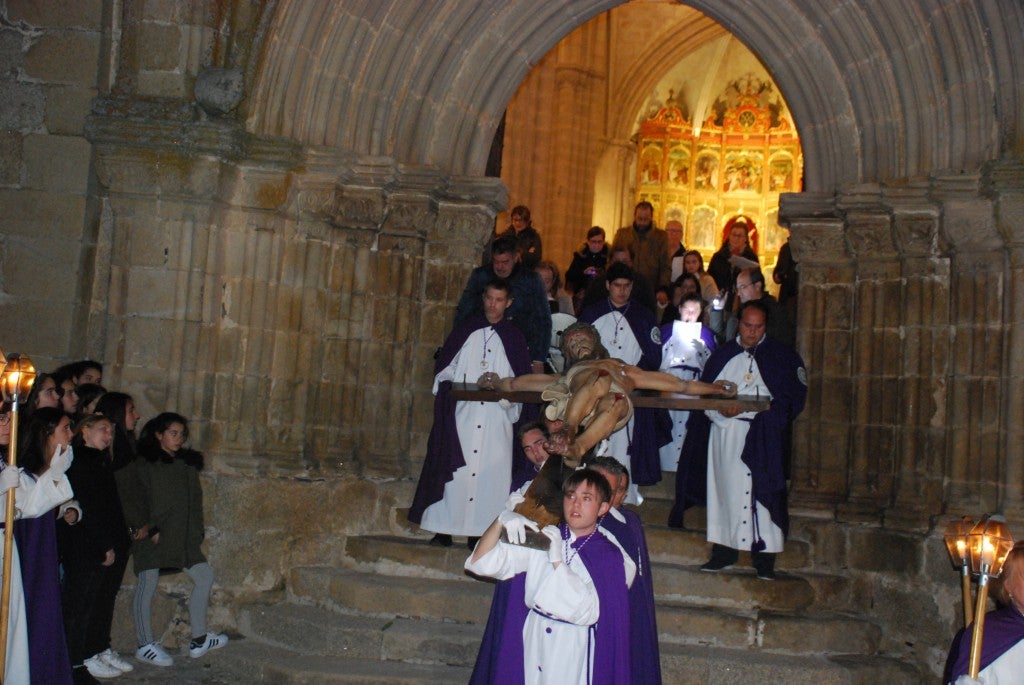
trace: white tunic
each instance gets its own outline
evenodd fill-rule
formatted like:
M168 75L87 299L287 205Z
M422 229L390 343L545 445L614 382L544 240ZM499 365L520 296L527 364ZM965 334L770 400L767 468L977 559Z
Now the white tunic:
M22 581L17 547L15 543L11 561L10 599L7 632L7 646L4 683L8 685L29 685L30 673L27 628ZM49 472L43 474L38 481L22 472L20 476L20 483L15 493L16 518L35 518L49 513L56 507L72 497L72 489L67 477L62 473L56 481ZM6 493L0 496L0 511L6 511ZM0 544L0 564L3 559L3 548Z
M761 537L766 545L765 552L777 553L783 551L784 537L782 530L772 521L768 510L753 501L751 472L741 459L750 421L756 416L756 412L746 412L729 419L715 410L705 410L711 423L708 452L707 487L707 540L738 550L750 550L755 538L755 520ZM716 378L736 382L739 395L755 395L770 398L770 394L761 376L757 365L749 354L742 353L730 359Z
M459 401L455 407L455 421L465 463L445 486L443 498L427 507L422 516L421 527L432 532L455 535L480 536L501 511L510 491L513 436L512 425L519 417L521 405L497 402ZM490 325L472 332L450 364L435 377L433 393L443 381L474 382L485 372L497 373L500 378L515 375L506 354L501 338Z
M660 370L683 380L697 380L710 353L703 341L698 347L692 343L694 338L700 339L700 323L688 324L681 321L674 321L671 335L662 345L662 361ZM687 410L669 410L669 415L672 422L672 442L661 447L659 453L662 471L676 472L682 446L686 433L686 423L691 413ZM692 335L692 326L696 326L696 336Z
M599 334L602 343L608 351L611 357L619 359L630 365L636 365L643 355L643 351L632 330L627 319L620 313L612 311L596 319L593 324ZM622 428L612 433L608 439L608 450L606 454L615 458L630 472L630 487L625 502L638 505L644 501L632 479L630 457L628 452L634 427L634 418L630 417L628 423Z
M545 551L500 542L474 563L470 554L464 565L465 569L477 575L505 580L525 571L525 602L531 609L524 624L523 633L525 683L529 685L587 685L593 664L590 628L600 617L600 603L596 589L585 565L573 549L570 553L571 561L554 568ZM635 576L635 565L615 539L609 534L608 538L622 551L628 589ZM569 545L576 541L576 536L570 533Z
M1017 685L1021 682L1024 671L1024 640L1015 644L978 673L978 680L987 685Z

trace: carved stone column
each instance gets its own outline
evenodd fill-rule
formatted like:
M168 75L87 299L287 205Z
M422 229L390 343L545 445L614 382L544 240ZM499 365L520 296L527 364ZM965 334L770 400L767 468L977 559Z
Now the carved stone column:
M994 511L999 502L1001 475L1005 462L1001 437L1005 340L1003 297L1006 274L1003 240L996 230L992 201L980 195L980 176L959 174L935 178L932 194L943 206L943 232L953 249L950 312L951 369L946 428L949 432L946 501L952 510Z
M950 289L949 262L939 228L939 207L929 196L929 183L922 181L884 189L884 203L892 211L894 239L900 253L902 286L902 310L899 323L900 339L895 351L899 364L899 377L895 395L898 399L892 497L886 515L886 524L902 529L928 529L932 516L940 510L946 449L946 387L950 369L949 314Z
M1005 352L1005 369L1002 381L1003 390L1000 445L1005 457L1005 465L1002 475L1003 490L1000 497L1000 508L1010 520L1019 521L1024 519L1024 394L1021 390L1024 385L1024 160L1014 159L992 164L986 171L985 191L993 199L996 228L1005 242L1008 259L1005 283L1003 290L1003 307L1006 323L1004 338Z
M877 522L890 498L898 432L896 418L899 412L901 293L900 266L892 232L892 222L889 210L882 204L881 189L873 184L852 189L837 198L837 206L845 215L846 236L855 260L854 301L852 308L852 339L849 398L852 403L850 458L850 480L847 501L840 508L840 518L854 521Z
M783 194L779 222L789 227L791 247L800 270L799 318L797 347L807 366L809 387L806 407L795 423L792 471L792 506L830 509L844 499L847 492L852 419L850 362L853 339L854 274L842 221L837 215L832 195Z

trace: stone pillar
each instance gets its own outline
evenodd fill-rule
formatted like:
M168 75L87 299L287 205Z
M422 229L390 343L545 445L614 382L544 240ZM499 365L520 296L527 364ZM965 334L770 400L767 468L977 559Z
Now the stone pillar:
M905 530L916 529L927 530L943 494L943 478L946 452L947 384L950 372L949 308L950 304L949 260L939 232L940 207L929 198L929 183L923 181L884 189L884 202L892 212L893 234L901 259L902 299L898 347L891 351L898 360L897 412L895 416L896 438L891 502L886 514L886 524Z
M980 196L980 175L951 175L934 179L932 193L943 209L943 235L952 248L949 316L952 324L947 334L951 354L950 383L946 393L948 407L943 428L949 435L946 496L947 506L954 512L994 511L999 501L1000 472L1004 462L1000 434L1003 386L1004 321L1003 302L1005 259L1002 239L996 230L991 200Z
M900 265L893 238L890 213L881 203L881 192L877 185L867 185L848 190L837 199L837 207L844 213L846 235L854 259L853 302L851 306L851 336L849 380L849 396L851 405L850 480L847 500L840 509L840 518L854 521L877 522L891 494L892 474L897 446L897 429L901 308Z
M851 438L852 411L851 358L853 343L854 284L852 263L843 228L832 195L783 194L779 221L790 228L792 249L800 270L800 297L797 347L807 365L809 389L806 407L795 423L792 471L792 506L831 509L845 498L848 486L848 455Z
M985 192L993 200L996 229L1005 242L1008 259L1002 306L1006 322L1004 345L1005 370L1003 374L1002 422L1003 428L999 442L1005 457L1005 466L1001 476L1003 487L999 507L1011 521L1024 521L1024 452L1021 448L1024 443L1024 393L1020 392L1024 384L1024 162L1017 159L994 163L986 171Z

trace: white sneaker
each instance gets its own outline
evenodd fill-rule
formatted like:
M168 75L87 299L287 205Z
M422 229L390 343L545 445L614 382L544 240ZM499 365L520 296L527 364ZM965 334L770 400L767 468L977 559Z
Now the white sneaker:
M132 671L134 668L132 664L126 660L119 654L111 648L107 648L106 650L96 655L100 660L117 669L124 673Z
M159 643L155 641L139 648L136 652L135 657L142 662L164 667L168 667L173 665L173 659L162 647Z
M98 654L85 660L83 664L88 671L94 678L105 679L114 678L123 675L121 671L100 659Z
M211 649L218 649L226 645L228 641L228 637L224 634L208 632L203 641L199 646L191 646L195 643L190 643L189 654L191 658L198 658L202 656Z

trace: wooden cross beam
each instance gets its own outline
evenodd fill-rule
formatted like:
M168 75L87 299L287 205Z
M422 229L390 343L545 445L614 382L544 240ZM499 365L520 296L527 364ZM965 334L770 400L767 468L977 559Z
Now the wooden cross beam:
M668 392L647 390L635 390L629 395L634 407L660 408L674 410L712 409L717 410L737 408L743 412L759 412L768 410L770 406L770 398L757 395L741 395L731 398L716 395L694 396ZM519 390L506 392L480 389L475 383L463 383L455 382L452 389L452 398L461 401L473 401L496 402L504 398L510 402L534 404L542 402L540 392Z

